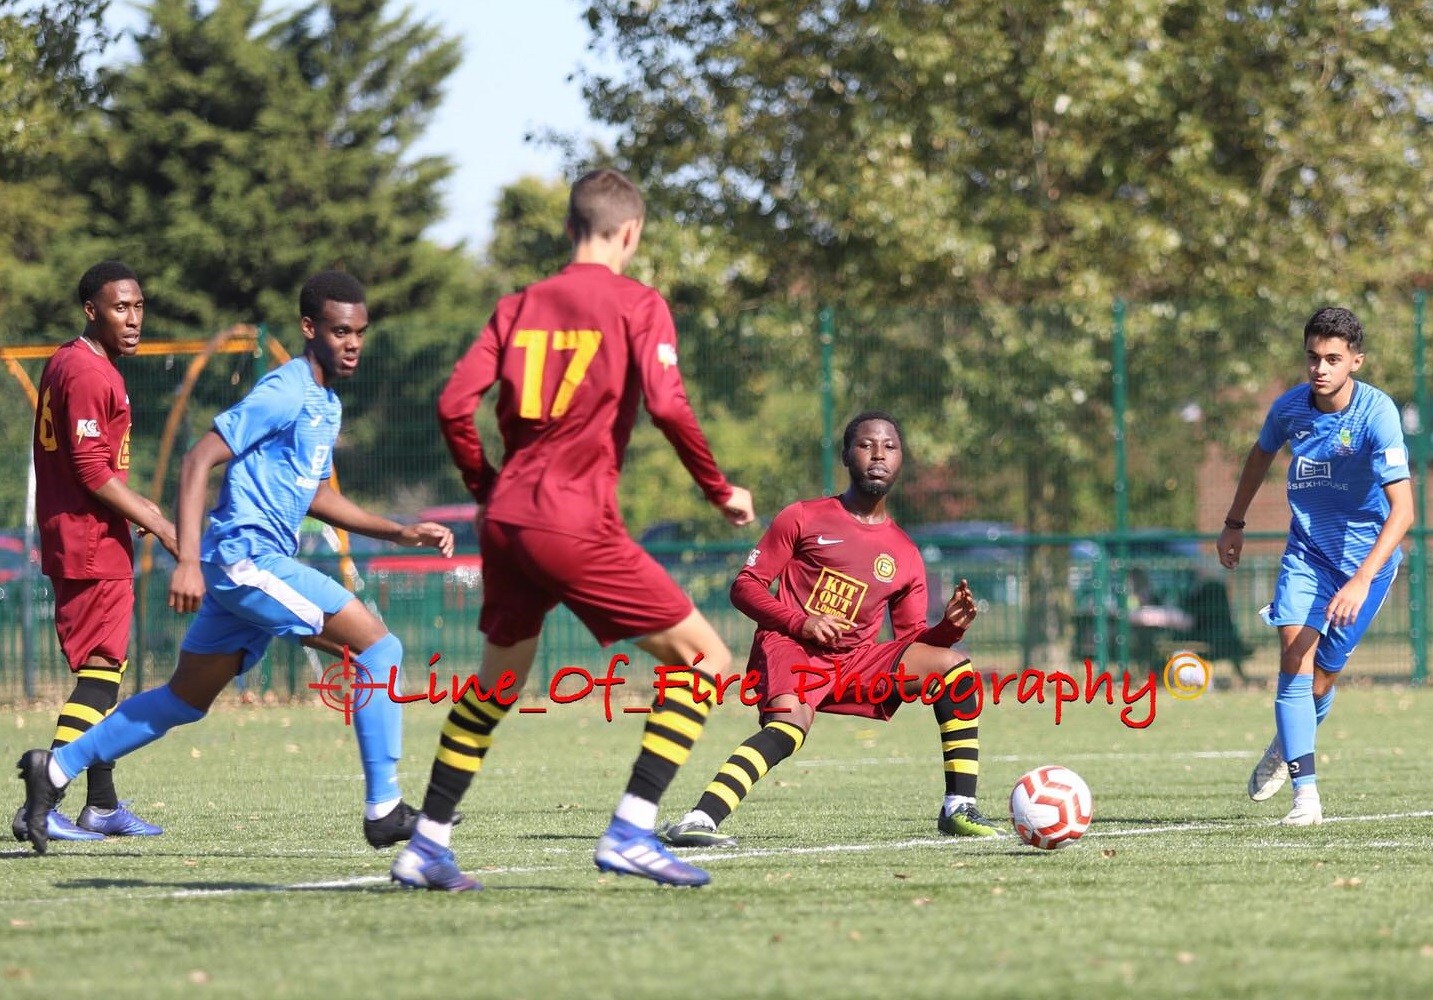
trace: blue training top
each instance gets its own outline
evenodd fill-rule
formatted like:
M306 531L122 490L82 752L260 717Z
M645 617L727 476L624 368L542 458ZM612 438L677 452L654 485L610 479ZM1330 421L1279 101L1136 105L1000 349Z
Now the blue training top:
M203 537L200 556L203 561L227 564L272 553L291 557L297 552L299 527L320 484L331 476L333 446L339 433L343 408L334 390L316 383L307 357L295 358L262 377L244 399L215 418L212 426L236 456L229 462L209 527Z
M1398 409L1389 396L1371 385L1355 381L1350 405L1336 413L1323 413L1314 406L1312 389L1305 383L1282 394L1271 407L1258 440L1259 449L1274 454L1288 440L1292 453L1286 491L1292 514L1289 545L1305 550L1345 576L1351 576L1368 556L1391 509L1382 487L1411 477ZM1397 566L1403 557L1397 548L1383 570Z

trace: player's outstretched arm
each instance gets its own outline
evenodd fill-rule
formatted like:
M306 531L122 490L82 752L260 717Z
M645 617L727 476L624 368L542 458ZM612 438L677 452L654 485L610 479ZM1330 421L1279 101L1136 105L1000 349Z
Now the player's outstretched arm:
M454 545L451 529L434 522L421 522L411 525L403 525L390 519L367 511L334 489L325 481L319 487L310 505L308 513L319 520L338 528L381 540L390 541L410 547L433 547L446 556L452 556Z
M200 568L199 555L209 477L214 468L231 460L235 456L219 433L210 430L187 452L181 463L175 525L177 539L176 568L171 578L168 605L177 613L189 613L197 611L204 595L205 586Z
M154 535L172 555L178 557L178 546L175 526L164 515L160 507L152 501L134 491L116 476L91 492L95 498L139 527L142 534L147 532Z
M1268 472L1276 453L1265 451L1256 443L1248 453L1226 517L1226 523L1216 544L1218 557L1224 568L1233 569L1238 566L1244 540L1243 527L1231 527L1230 522L1237 522L1242 525L1248 509Z

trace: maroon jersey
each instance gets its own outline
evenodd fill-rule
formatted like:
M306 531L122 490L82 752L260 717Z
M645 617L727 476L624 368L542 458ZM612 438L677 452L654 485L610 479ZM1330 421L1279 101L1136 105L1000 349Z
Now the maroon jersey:
M130 457L129 443L131 412L124 378L103 351L78 338L59 347L47 363L40 379L33 447L37 484L36 509L41 544L42 570L47 576L74 579L129 579L133 573L133 547L128 520L95 498L92 492L116 477L127 484Z
M834 647L818 647L822 653L847 652L875 643L888 609L895 639L947 646L961 639L962 631L947 622L928 629L926 625L927 592L924 563L916 546L892 519L873 525L857 521L835 496L792 503L776 516L733 583L730 596L736 608L754 620L761 630L775 632L800 641L800 629L807 616L825 614L848 625ZM768 590L773 579L780 580L776 597Z
M571 264L558 274L502 299L477 341L457 364L438 401L442 432L468 489L494 521L591 538L623 529L615 488L641 396L655 425L661 429L709 500L721 504L732 491L716 464L688 401L677 365L677 336L666 302L655 290L598 264ZM481 397L494 383L500 384L496 409L505 452L500 474L489 463L472 419Z

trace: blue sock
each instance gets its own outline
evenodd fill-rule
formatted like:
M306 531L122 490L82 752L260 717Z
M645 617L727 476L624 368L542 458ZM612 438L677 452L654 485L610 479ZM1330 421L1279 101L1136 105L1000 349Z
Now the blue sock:
M365 803L376 804L399 798L401 794L397 776L397 766L402 754L402 706L389 697L386 689L391 667L402 665L403 648L399 639L390 632L355 658L356 664L368 673L368 680L384 686L373 691L365 704L354 712L353 723L359 746L366 787Z
M74 741L53 751L53 758L67 777L72 779L95 763L110 763L158 739L175 726L196 722L206 714L183 701L166 684L133 696L120 703L111 714Z
M1275 703L1276 726L1282 743L1284 758L1288 763L1294 789L1316 782L1314 761L1315 731L1317 724L1311 675L1291 675L1280 672Z
M1329 714L1337 690L1336 686L1331 686L1325 694L1321 697L1315 696L1314 701L1316 720L1316 724L1321 724Z

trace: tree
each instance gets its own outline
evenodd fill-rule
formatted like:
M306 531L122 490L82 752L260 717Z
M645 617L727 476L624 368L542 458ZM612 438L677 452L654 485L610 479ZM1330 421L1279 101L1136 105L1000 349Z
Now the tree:
M911 344L942 369L945 401L902 393L898 378L879 386L893 408L909 397L934 429L968 417L974 441L1010 440L1014 459L1037 462L1026 503L1032 527L1066 530L1082 505L1078 469L1067 491L1044 473L1088 461L1090 444L1074 431L1108 427L1110 312L1115 297L1196 304L1178 336L1152 337L1171 324L1131 324L1131 349L1149 373L1137 391L1175 414L1191 401L1216 414L1217 393L1257 383L1271 371L1272 332L1287 329L1312 298L1408 288L1433 230L1428 141L1432 120L1431 5L1315 4L1311 0L1218 5L1120 0L1093 8L1024 0L1008 3L829 0L675 0L662 4L592 0L588 15L596 43L615 54L618 70L590 72L585 81L591 113L618 130L617 157L643 179L657 201L693 224L708 224L768 262L772 294L850 309L840 346L842 371L853 372L896 336L887 309L927 306L928 315L902 314ZM1263 332L1253 339L1218 322L1219 301L1256 302Z
M56 260L51 248L84 228L84 205L68 179L81 136L85 135L99 88L88 66L109 41L102 22L108 0L54 0L36 5L0 0L0 301L4 306L0 341L20 339L36 331L44 314L58 301L69 301L68 291L79 273L69 274L68 260Z
M465 265L460 253L439 250L422 237L441 212L439 186L452 169L443 158L411 156L412 143L425 127L459 58L458 43L404 12L388 20L380 0L340 0L310 5L266 23L260 0L155 0L146 9L148 23L137 35L139 61L110 71L109 128L92 173L90 196L98 215L110 221L107 233L145 277L155 320L210 330L233 320L292 324L296 291L306 275L319 266L341 266L366 280L379 318L429 308L449 290Z
M339 267L359 277L368 287L372 333L359 379L348 394L341 466L345 488L370 497L396 483L421 477L444 460L431 417L432 393L452 358L453 325L481 312L481 291L464 250L437 247L423 233L442 213L440 186L452 170L445 158L414 156L411 146L429 122L461 54L457 42L405 10L389 17L381 0L331 0L266 17L262 0L154 0L145 9L147 23L136 33L137 61L108 69L105 125L81 179L101 238L140 273L149 302L148 327L156 335L206 336L234 322L263 323L297 353L297 292L305 278L319 268ZM385 429L402 440L401 456L388 458L365 449Z
M1227 390L1262 382L1309 298L1407 288L1433 230L1428 143L1433 114L1433 5L1293 0L1206 5L1193 0L1114 0L1103 5L851 0L589 0L588 16L596 44L616 58L584 78L590 112L617 130L616 153L662 203L690 223L710 225L768 261L772 294L841 306L836 368L855 401L871 398L903 414L918 436L948 459L949 479L984 484L983 513L1047 532L1110 526L1110 350L1113 300L1194 302L1181 323L1131 323L1130 350L1147 376L1134 390L1154 423L1172 426L1190 402L1212 415L1227 410ZM1233 299L1253 323L1220 323L1221 302ZM1193 462L1169 474L1190 490Z

